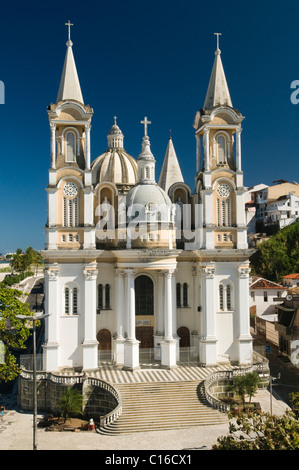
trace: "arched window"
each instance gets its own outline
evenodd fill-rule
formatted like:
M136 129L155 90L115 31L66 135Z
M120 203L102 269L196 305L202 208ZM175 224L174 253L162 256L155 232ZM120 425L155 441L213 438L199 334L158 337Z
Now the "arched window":
M68 162L75 162L76 160L76 137L74 132L70 131L66 133L65 142L66 149L65 154L65 161Z
M136 278L135 283L135 303L136 315L154 315L154 287L153 282L150 277L145 275L141 275Z
M233 310L233 303L232 290L233 292L232 286L229 282L225 281L219 284L219 310L224 311L229 311Z
M70 312L70 289L67 287L66 286L64 293L65 291L65 314L69 314Z
M98 286L98 309L103 309L103 286L104 285L100 284Z
M183 286L183 307L188 307L188 287L187 283L184 283Z
M178 308L183 307L188 307L188 284L186 283L182 284L178 283L176 285L176 304Z
M222 164L226 163L227 159L227 144L226 139L224 135L219 135L217 138L217 162L218 164Z
M64 313L67 315L77 315L78 313L78 289L75 287L71 288L73 287L66 286L64 290Z
M176 303L177 307L181 307L181 285L182 284L178 283L176 285Z
M72 300L73 312L72 312L74 315L78 313L78 290L77 288L73 288L73 298Z
M225 226L229 227L232 223L231 212L231 190L228 184L224 183L220 183L217 188L216 193L216 198L217 196L216 203L217 225L220 226Z
M69 199L65 197L63 199L63 225L66 227L77 227L79 224L79 207L78 198L70 199Z
M220 310L224 310L224 288L222 284L220 284L219 287L219 308Z
M105 286L105 307L106 309L110 309L110 286L111 285L107 284Z
M108 284L99 284L98 287L98 310L110 310L111 308L110 302L111 292L111 288L110 284L106 283Z

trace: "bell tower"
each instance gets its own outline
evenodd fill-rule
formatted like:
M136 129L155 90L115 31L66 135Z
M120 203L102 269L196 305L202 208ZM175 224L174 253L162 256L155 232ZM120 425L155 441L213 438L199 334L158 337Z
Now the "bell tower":
M68 29L68 39L66 43L67 47L56 103L49 106L47 111L49 120L51 135L51 159L49 172L48 199L48 218L46 230L46 249L67 248L91 248L94 244L90 235L90 228L93 224L93 198L90 158L90 133L93 111L89 105L85 106L72 48L73 44L70 37L70 29L72 25L69 21L66 25Z
M196 142L196 193L201 213L199 217L202 231L201 244L198 248L212 249L217 248L247 248L247 237L244 204L243 172L241 166L241 123L244 118L240 112L234 108L232 102L223 67L219 45L219 33L215 33L217 37L217 45L213 67L203 108L196 113L194 123Z

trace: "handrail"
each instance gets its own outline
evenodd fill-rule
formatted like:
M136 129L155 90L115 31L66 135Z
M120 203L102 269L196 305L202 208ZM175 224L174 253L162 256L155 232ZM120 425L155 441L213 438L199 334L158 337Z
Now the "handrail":
M106 382L98 378L94 377L88 377L86 380L89 385L98 386L103 389L107 391L116 399L117 405L115 409L105 415L100 417L100 427L102 427L112 423L117 420L122 413L122 402L121 397L117 389L108 382Z
M267 370L269 376L269 367L265 365L269 362L263 358L265 361L255 363L247 367L229 370L223 371L218 371L211 374L205 379L203 385L205 398L212 407L219 410L221 412L227 413L231 407L217 398L213 396L210 390L211 385L219 380L229 380L236 376L240 375L244 375L249 372L256 372L261 375L264 375ZM258 359L258 357L255 358Z
M62 375L51 372L39 371L36 375L36 380L48 380L58 384L63 384L67 385L72 384L86 384L98 387L105 390L109 393L116 399L117 405L115 409L105 415L100 417L100 427L104 426L113 422L122 414L122 402L121 397L117 389L109 383L95 377L88 377L86 378L84 373L80 373L77 375ZM33 380L33 371L22 369L21 375L24 379L28 379Z

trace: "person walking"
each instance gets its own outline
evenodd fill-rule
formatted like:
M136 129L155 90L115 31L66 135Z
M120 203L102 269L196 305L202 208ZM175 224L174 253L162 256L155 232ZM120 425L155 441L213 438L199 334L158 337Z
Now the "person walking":
M1 422L5 420L4 419L5 408L3 404L0 408L0 412Z

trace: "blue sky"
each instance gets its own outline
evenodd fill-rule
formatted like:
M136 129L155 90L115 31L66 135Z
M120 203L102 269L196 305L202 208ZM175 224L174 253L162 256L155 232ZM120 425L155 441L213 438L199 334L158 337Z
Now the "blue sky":
M0 252L13 251L17 248L26 249L29 245L41 250L44 245L44 228L47 216L46 188L50 161L50 134L46 110L51 101L55 103L66 50L67 30L65 23L70 19L74 25L71 32L74 53L85 104L90 104L94 110L91 138L92 160L106 150L108 133L115 115L124 134L126 151L136 158L140 152L143 130L140 120L146 115L152 123L149 129L152 151L156 159L156 175L158 179L167 145L170 129L185 181L194 189L195 161L195 143L193 121L196 112L203 104L213 63L216 44L214 32L221 32L220 45L223 63L233 104L244 116L242 138L242 162L245 186L263 183L270 185L276 179L298 180L299 106L291 103L291 82L299 79L299 2L241 1L153 0L145 2L133 0L95 1L63 1L40 2L30 0L2 2L0 20L0 79L5 85L5 104L0 105L1 172L0 191Z

